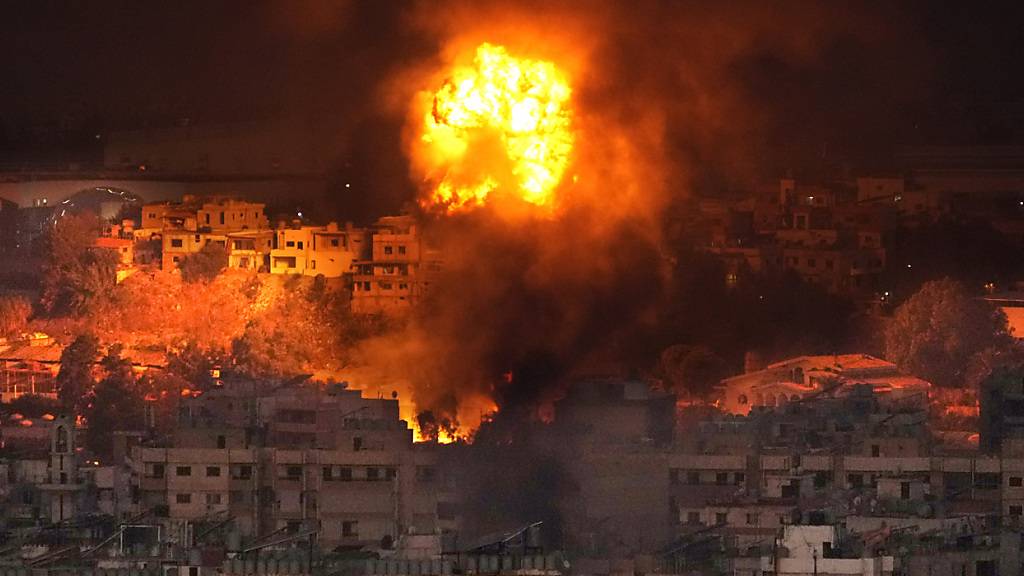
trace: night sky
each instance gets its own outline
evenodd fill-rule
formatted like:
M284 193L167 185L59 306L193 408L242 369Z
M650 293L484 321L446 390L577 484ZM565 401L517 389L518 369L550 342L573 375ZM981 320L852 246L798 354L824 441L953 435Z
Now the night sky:
M431 57L440 41L428 28L409 26L409 14L445 10L445 3L292 1L264 2L232 0L165 2L123 0L65 1L7 2L0 23L0 79L0 158L44 159L92 134L123 128L164 125L184 117L203 124L294 115L315 121L336 165L400 161L400 120L378 109L376 87L408 63ZM726 65L767 119L756 131L757 144L765 150L762 169L766 174L842 166L864 169L885 168L895 146L924 143L1011 143L1019 141L1024 94L1020 24L1024 11L1020 4L919 2L862 2L836 15L831 34L813 61L795 62L777 56L769 45ZM774 12L780 23L792 19L794 35L807 25L802 16L806 3L783 3ZM674 12L676 3L644 1L623 4L665 15ZM25 130L34 126L70 128L59 137ZM685 60L688 54L665 50L664 59ZM684 154L688 144L685 132L674 140ZM727 16L742 25L742 8ZM638 42L651 31L637 28ZM693 18L692 2L682 17ZM657 61L644 69L656 75ZM603 3L586 2L582 11Z

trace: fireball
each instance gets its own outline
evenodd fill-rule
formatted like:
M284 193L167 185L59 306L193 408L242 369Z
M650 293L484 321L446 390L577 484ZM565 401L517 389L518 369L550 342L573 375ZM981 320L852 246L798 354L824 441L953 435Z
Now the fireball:
M482 206L497 194L507 195L532 205L552 208L555 203L555 192L569 165L574 142L570 104L571 91L567 76L551 62L514 57L503 47L484 43L478 47L471 65L459 66L452 70L446 81L429 98L420 140L425 149L421 157L429 178L435 185L423 203L428 207L441 207L451 212Z

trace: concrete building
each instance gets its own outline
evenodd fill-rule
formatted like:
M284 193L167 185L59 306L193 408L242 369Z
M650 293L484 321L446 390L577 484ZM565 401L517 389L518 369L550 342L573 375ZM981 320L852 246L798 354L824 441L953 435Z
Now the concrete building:
M381 218L369 231L370 245L353 264L353 276L352 311L359 313L393 313L405 311L428 295L431 283L441 268L441 256L438 251L429 248L411 216Z
M918 378L900 373L893 363L863 354L842 354L840 355L804 356L771 364L767 368L723 380L720 387L721 405L724 410L738 414L748 414L753 407L779 406L828 394L848 394L855 385L867 385L877 394L885 397L891 402L914 402L925 405L930 384Z
M358 392L336 385L323 389L304 387L257 394L250 383L227 384L223 390L213 391L183 403L173 447L136 449L135 456L142 507L166 507L169 519L198 521L219 514L228 514L242 538L249 539L277 531L294 532L316 527L320 547L351 546L387 547L406 533L437 533L455 528L456 518L450 513L454 496L447 490L437 466L436 445L413 445L411 429L398 416L397 400L365 398Z

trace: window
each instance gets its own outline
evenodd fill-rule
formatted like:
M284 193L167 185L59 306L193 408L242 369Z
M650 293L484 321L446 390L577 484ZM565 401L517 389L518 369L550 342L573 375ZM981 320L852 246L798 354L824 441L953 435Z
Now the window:
M295 242L293 241L287 241L286 243L286 247L293 248L291 247L295 247Z
M1020 487L1024 486L1024 478L1020 477L1009 477L1009 487Z
M725 513L720 512L715 515L717 525L725 525L727 522L727 514Z
M385 480L394 480L397 476L397 472L396 468L392 467L386 467L385 470Z
M208 226L210 223L210 215L211 214L207 213L205 215L205 222Z
M217 438L217 447L220 449L224 449L226 446L226 437L223 435L218 435ZM219 476L219 471L218 474Z
M700 485L700 475L698 471L688 471L686 477L686 483L690 485Z
M745 473L735 473L734 476L734 483L737 485L743 485L745 482Z
M854 489L863 487L863 476L860 474L848 474L847 481L849 486Z
M398 253L401 255L405 255L406 253L406 246L402 245L398 246Z
M747 525L754 526L758 525L759 521L759 515L756 513L746 513L746 521Z
M366 477L367 481L376 481L380 479L380 469L373 467L368 467L366 471Z
M175 248L180 248L184 245L182 239L178 238L174 238L172 239L171 240L171 246Z
M191 494L185 493L176 494L175 500L177 504L191 504Z
M352 438L353 451L360 451L364 449L363 441L362 437L357 436Z
M436 471L434 467L430 466L417 466L416 470L415 477L418 482L433 482L436 478Z
M879 457L880 455L880 446L876 444L871 446L871 453L872 457Z
M358 537L358 521L342 521L342 537L349 538L354 538Z
M716 485L724 486L728 484L728 473L722 472L718 472L720 473L716 473L716 482L715 480Z
M219 220L221 225L224 225L225 223L225 214L222 210L219 214Z
M191 476L191 466L178 466L176 469L176 476L183 477Z
M219 493L207 493L206 496L206 505L218 505L222 503L222 495Z
M292 480L297 480L301 478L302 474L302 466L286 466L286 475L287 479Z
M744 394L740 394L737 400L739 405L746 405L748 402L748 397Z
M813 268L817 267L816 266L816 259L812 258L808 258L807 261L808 267Z
M390 246L385 246L383 249L383 253L386 255L391 255L393 252L393 248Z
M331 237L330 242L331 247L335 247L335 248L339 247L339 239L337 238L332 238Z
M303 241L298 241L297 243L297 247L300 251L301 250L304 248L304 244Z
M324 481L329 481L333 479L332 470L331 466L324 466L322 469L322 477Z
M316 269L316 260L311 260L311 269Z
M165 465L161 463L151 464L150 472L148 477L153 478L160 479L164 478L165 470Z
M206 477L219 477L221 474L221 468L218 466L206 466Z
M1019 517L1024 513L1024 508L1020 505L1010 505L1009 508L1009 515Z
M234 476L235 479L250 479L252 476L252 465L241 465L236 468Z
M343 481L352 481L352 469L349 467L340 467L338 471L337 479Z
M458 513L458 509L456 504L452 502L438 502L436 506L436 512L439 520L456 520Z
M691 525L696 524L700 524L700 513L695 511L691 511L687 513L687 518L686 523Z

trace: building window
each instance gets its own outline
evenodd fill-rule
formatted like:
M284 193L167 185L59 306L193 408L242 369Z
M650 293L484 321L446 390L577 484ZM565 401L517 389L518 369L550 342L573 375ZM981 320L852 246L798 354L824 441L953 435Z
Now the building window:
M812 258L807 258L807 263L809 268L815 268L816 266L816 259Z
M728 473L722 472L718 472L720 473L716 473L716 482L715 480L716 485L724 486L728 484Z
M1024 508L1020 505L1010 505L1009 508L1009 515L1012 516L1017 517L1021 516L1024 512Z
M358 538L358 521L342 521L342 537L347 538Z
M352 475L352 469L349 467L342 467L338 469L337 479L343 481L351 481L353 476Z
M252 475L252 465L239 465L235 471L234 478L244 480L251 479Z
M222 495L219 493L207 493L206 496L206 505L218 505L222 503Z
M748 397L744 394L740 394L737 400L739 405L746 405L748 402Z
M698 471L688 471L686 478L686 483L690 485L700 485L700 475Z
M385 246L383 249L383 253L386 255L390 255L394 252L392 246Z
M291 247L295 247L295 242L293 241L287 241L286 243L286 247L293 248Z
M402 245L398 246L398 253L401 255L405 255L406 253L406 246Z
M380 469L373 467L368 467L366 471L366 477L367 481L375 481L380 480Z
M687 512L687 524L695 525L696 524L700 524L700 513L695 511Z
M331 247L335 247L335 248L339 247L339 239L337 238L332 238L331 237L330 242Z
M156 464L152 464L149 473L148 477L151 478L160 479L164 478L165 472L165 466L161 462Z
M880 446L876 444L871 446L871 456L874 457L879 457L880 455Z
M433 482L436 478L436 471L434 467L430 466L416 466L415 478L417 482Z
M183 240L179 238L175 238L170 241L172 247L177 248L181 248L183 245Z
M1024 486L1024 478L1020 477L1009 477L1009 487L1020 487Z
M759 515L756 513L746 513L746 521L747 525L754 526L758 525L759 521Z
M719 525L725 525L727 522L727 515L728 514L719 512L720 513L716 513L716 524Z
M185 493L176 494L176 498L175 500L177 504L187 504L191 503L191 494Z
M302 474L302 466L286 466L286 475L287 479L292 480L297 480L301 478Z
M745 482L745 473L735 473L734 476L734 483L737 485L743 485Z
M297 243L297 247L300 251L301 250L304 248L304 244L303 241L298 241Z
M221 468L218 466L206 466L206 477L219 477L221 474Z
M178 466L176 469L176 476L182 477L186 477L191 476L191 466Z

